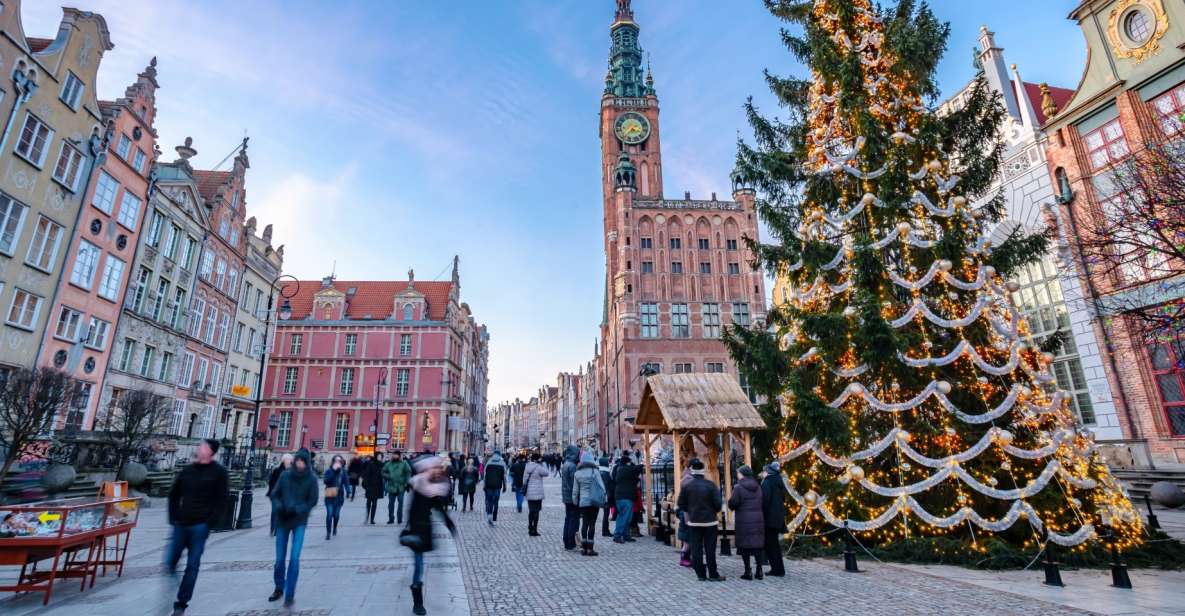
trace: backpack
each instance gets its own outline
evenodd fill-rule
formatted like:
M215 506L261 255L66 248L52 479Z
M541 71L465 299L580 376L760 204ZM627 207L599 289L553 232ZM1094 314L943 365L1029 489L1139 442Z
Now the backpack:
M594 470L591 476L589 495L590 505L597 508L603 508L607 501L607 497L604 485L599 480L600 471Z

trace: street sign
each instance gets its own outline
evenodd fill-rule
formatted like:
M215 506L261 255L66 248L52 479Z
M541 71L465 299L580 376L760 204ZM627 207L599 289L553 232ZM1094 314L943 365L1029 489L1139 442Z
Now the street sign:
M369 431L373 433L376 432L376 428L373 424L369 427Z
M392 437L390 433L381 433L381 432L377 434L377 438L381 440L388 440Z
M380 436L376 441L376 445L380 446L387 445L389 442L389 437L384 437Z

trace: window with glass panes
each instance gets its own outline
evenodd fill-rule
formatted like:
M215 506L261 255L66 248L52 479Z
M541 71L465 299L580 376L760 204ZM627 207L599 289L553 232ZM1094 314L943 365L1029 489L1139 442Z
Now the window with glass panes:
M693 372L693 363L676 363L673 365L675 374L688 374Z
M109 253L106 258L102 274L97 291L98 296L115 302L122 284L122 274L126 266L125 262L117 258Z
M133 311L140 312L143 307L143 302L148 293L149 284L151 279L152 271L147 268L141 267L139 274L136 281L136 286L133 292L131 307Z
M172 420L170 427L170 434L180 437L186 413L186 401L182 399L174 399L173 405Z
M63 306L61 310L55 332L55 336L66 340L73 341L77 339L80 324L83 317L82 313L65 306Z
M346 448L349 430L349 415L344 413L339 413L336 417L336 421L333 445L335 449Z
M26 208L7 196L0 195L0 253L11 254L15 245L24 216Z
M401 334L400 341L400 356L408 356L411 354L412 346L412 334Z
M341 371L339 389L339 394L345 396L352 395L354 390L355 374L354 368L343 368Z
M646 237L642 237L644 238L640 238L640 248L645 249L652 249L652 238Z
M170 281L162 276L158 278L158 282L155 296L152 300L151 317L155 320L160 318L164 306L168 301L169 289L171 285Z
M396 385L395 390L396 396L402 397L408 395L410 383L410 369L398 369L396 373Z
M1166 342L1150 347L1150 357L1153 374L1164 410L1173 436L1185 436L1185 344Z
M294 367L287 367L285 370L285 374L283 386L283 393L288 394L292 394L296 393L298 373L298 368Z
M1185 84L1181 84L1152 100L1151 104L1157 115L1158 124L1166 136L1172 136L1179 132L1185 126L1180 118L1185 111Z
M1127 143L1122 126L1118 118L1082 136L1085 144L1092 169L1096 171L1125 158L1131 153Z
M110 216L114 208L116 194L119 187L118 183L113 177L100 169L96 182L96 187L92 199L92 205Z
M1047 256L1020 269L1016 278L1021 287L1012 296L1013 302L1028 322L1032 336L1038 341L1042 341L1059 330L1065 331L1064 341L1057 353L1052 368L1058 387L1070 394L1071 404L1080 422L1087 425L1095 423L1095 415L1079 353L1071 331L1068 310L1063 299L1057 270L1052 258Z
M290 446L292 431L292 423L293 415L292 411L282 411L280 414L277 435L277 447L286 448Z
M705 362L705 372L710 373L724 373L724 364L721 362Z
M404 414L397 414L392 416L391 444L394 448L399 449L406 447L406 440L408 417Z
M750 324L750 320L749 305L745 303L732 303L732 322L737 325L744 327L748 327Z
M134 229L138 218L140 209L143 203L141 199L125 190L121 201L118 219L119 224L129 229Z
M16 287L7 317L7 323L25 329L31 329L36 321L43 298Z
M290 334L290 355L299 355L302 349L303 339L302 334Z
M26 263L44 271L50 271L54 263L61 238L63 234L63 228L42 215L38 221L26 258ZM82 243L94 247L84 241Z
M690 337L690 329L689 322L688 305L684 303L673 303L671 306L671 336L677 338L686 338Z
M70 279L71 283L85 289L89 289L93 283L95 272L100 254L100 249L95 245L85 240L81 240L75 259Z
M52 138L53 132L50 128L31 113L27 113L16 147L15 152L28 160L39 168L44 161L48 143Z
M355 353L357 341L357 334L346 334L344 343L345 349L345 355L350 356L354 355Z
M158 375L158 379L162 381L169 382L171 381L172 364L174 355L168 352L164 352L162 355L160 367Z
M89 327L86 333L86 337L84 341L84 345L101 351L105 349L108 335L110 328L110 323L92 316Z
M720 326L720 316L719 303L702 303L702 320L703 336L706 338L717 338L721 335Z
M146 344L141 360L139 374L142 376L149 376L156 351L155 347Z
M124 372L129 372L135 351L135 341L130 338L126 338L123 345L121 357L119 365L119 369Z
M67 142L63 141L53 173L53 177L72 191L76 189L82 166L83 156L81 152Z
M640 304L641 319L640 323L641 327L640 333L642 338L655 338L659 337L658 304L648 302Z

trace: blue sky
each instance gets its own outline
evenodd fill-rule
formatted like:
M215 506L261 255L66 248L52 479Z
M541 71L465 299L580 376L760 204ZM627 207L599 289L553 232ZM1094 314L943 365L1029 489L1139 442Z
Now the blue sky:
M72 5L105 15L116 46L103 61L97 87L101 98L117 98L153 55L159 56L158 127L166 161L186 136L193 136L199 168L216 166L246 133L251 137L247 209L264 224L274 223L276 241L286 245L286 269L301 278L317 279L335 268L341 279L403 279L411 266L422 280L445 275L453 254L461 256L462 297L492 332L490 402L530 396L561 372L590 360L601 314L603 267L597 111L604 78L614 0L383 1L77 0ZM643 48L650 53L662 108L665 185L669 196L727 194L737 132L748 134L741 106L748 95L770 112L776 111L760 71L805 75L780 45L777 23L756 0L633 0ZM944 93L956 91L971 77L970 57L980 24L989 25L1025 80L1075 88L1087 54L1077 25L1064 18L1079 0L931 0L937 15L953 24L950 48L939 73ZM25 0L22 17L28 36L54 36L60 16L57 2Z

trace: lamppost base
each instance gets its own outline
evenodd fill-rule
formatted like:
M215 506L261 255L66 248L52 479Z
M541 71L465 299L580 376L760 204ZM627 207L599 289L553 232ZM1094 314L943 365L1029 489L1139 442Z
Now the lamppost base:
M248 489L244 489L240 496L239 514L236 523L236 529L248 529L252 528L252 519L253 491Z

